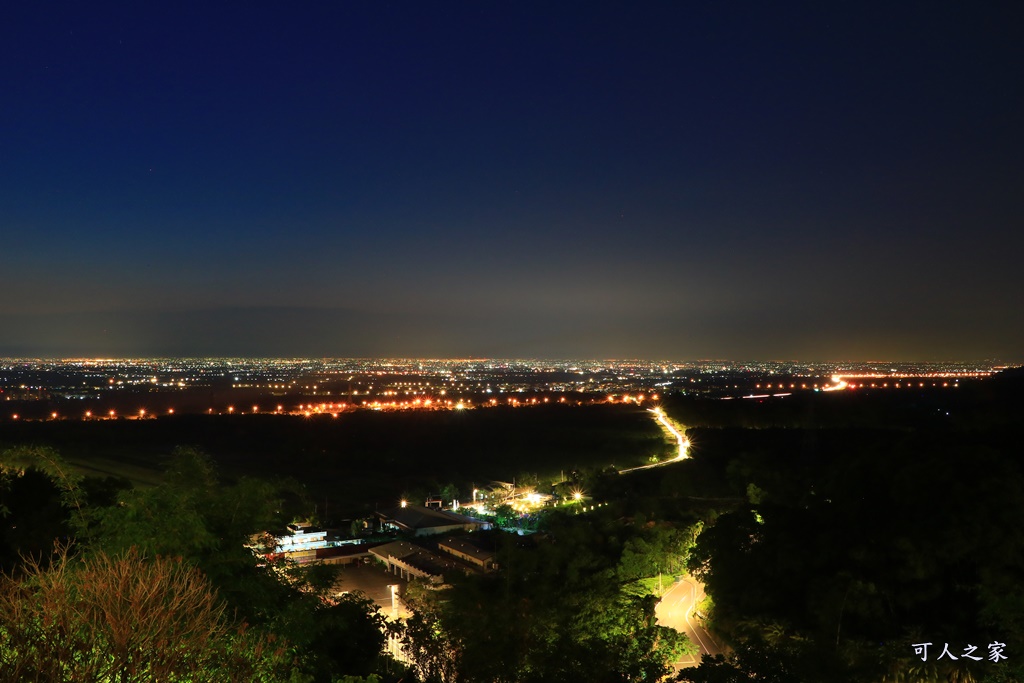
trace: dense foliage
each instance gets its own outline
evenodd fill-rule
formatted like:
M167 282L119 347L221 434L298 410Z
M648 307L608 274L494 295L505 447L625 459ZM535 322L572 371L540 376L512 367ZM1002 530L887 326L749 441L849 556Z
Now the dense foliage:
M1005 644L1004 653L1024 651L1024 594L1020 588L1024 570L1024 536L1019 530L1024 514L1024 477L1010 441L995 433L839 431L814 433L761 433L755 449L733 451L725 471L736 492L747 489L744 504L726 508L699 538L689 564L714 599L713 624L735 646L735 656L686 673L686 680L848 681L1021 680L1024 672L1014 659L990 661L989 644ZM934 643L927 661L913 652L913 643ZM977 646L981 662L962 657L968 645ZM937 658L947 642L953 657Z
M657 680L670 670L670 663L692 647L682 634L655 624L654 607L658 599L644 590L635 590L635 581L685 559L687 534L668 527L636 527L605 516L552 515L546 519L542 534L531 538L506 533L498 535L500 574L455 576L450 590L422 591L410 598L416 614L407 624L406 643L421 676L429 681L514 683L573 681L614 682ZM638 555L641 548L650 551L642 560Z
M108 660L106 630L110 625L109 612L88 602L99 596L81 588L81 578L97 567L118 567L128 594L151 579L148 574L159 569L170 576L162 558L172 557L215 604L217 628L234 627L272 641L287 653L289 665L302 680L329 681L341 674L368 675L377 669L385 638L382 619L368 600L353 596L324 600L334 578L327 567L314 574L261 561L246 545L254 533L281 528L290 516L282 505L282 487L246 477L229 486L219 482L210 459L194 449L177 449L160 486L136 489L125 482L97 481L75 476L54 451L38 448L21 448L4 452L1 482L5 517L2 558L12 576L7 585L8 596L23 621L7 623L6 634L23 639L0 643L7 653L39 650L54 640L32 624L53 609L75 615L81 620L71 625L81 633L96 632L96 638L74 640L72 646L91 650L99 662ZM190 613L198 619L203 612L186 609L166 614L164 627L177 618L176 632L190 628ZM63 550L54 554L53 540L73 538L74 563ZM273 666L257 666L273 681L280 673L276 660ZM55 575L74 589L58 589ZM57 586L48 592L31 586ZM154 599L176 600L172 593ZM35 632L38 641L23 640ZM40 680L62 680L41 675ZM95 680L122 680L103 676ZM19 533L19 525L31 531Z

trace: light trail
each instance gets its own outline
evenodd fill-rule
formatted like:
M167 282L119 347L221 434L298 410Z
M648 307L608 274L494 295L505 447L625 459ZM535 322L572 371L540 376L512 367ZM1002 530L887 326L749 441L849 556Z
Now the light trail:
M837 383L833 386L827 386L822 388L821 390L826 392L835 391L840 391L844 390L848 388L848 383L839 376L837 375L832 377L832 381Z
M636 467L623 469L618 472L622 474L635 471L643 470L675 463L688 458L689 440L678 430L670 423L661 408L655 408L647 410L656 416L656 418L663 428L671 434L676 440L678 448L678 453L676 457L665 461Z

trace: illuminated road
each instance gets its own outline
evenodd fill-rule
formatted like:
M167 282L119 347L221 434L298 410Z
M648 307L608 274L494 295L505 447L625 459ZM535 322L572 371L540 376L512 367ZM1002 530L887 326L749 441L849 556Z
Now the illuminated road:
M722 654L724 650L703 627L694 613L696 604L704 597L703 586L693 578L685 578L680 580L665 593L655 609L658 625L667 626L686 634L688 638L700 648L699 655L685 655L676 665L677 669L699 665L701 655L706 654L711 655Z
M827 392L844 390L848 388L848 383L839 376L837 375L832 376L832 381L837 383L835 385L823 387L822 390Z
M689 457L688 454L689 442L685 435L675 428L668 420L661 408L655 408L647 410L654 415L663 428L671 434L676 440L678 448L678 453L676 457L665 461L636 467L623 469L619 471L620 474L662 466L681 461Z

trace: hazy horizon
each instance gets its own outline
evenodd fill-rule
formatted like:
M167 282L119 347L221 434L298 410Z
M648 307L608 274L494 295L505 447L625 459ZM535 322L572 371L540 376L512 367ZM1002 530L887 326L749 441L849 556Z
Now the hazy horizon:
M1019 358L1024 348L1024 284L1018 260L1023 251L1024 51L1016 5L739 4L701 7L680 3L355 4L154 6L99 2L57 9L26 2L10 8L1 45L4 151L0 159L0 355L121 355L611 357Z

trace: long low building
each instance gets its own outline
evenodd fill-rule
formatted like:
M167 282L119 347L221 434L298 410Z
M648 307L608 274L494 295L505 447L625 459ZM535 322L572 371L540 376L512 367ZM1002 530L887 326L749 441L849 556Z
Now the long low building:
M438 543L438 549L462 560L486 572L496 570L498 566L496 560L496 553L479 547L464 537L452 537Z
M327 564L342 564L344 565L356 563L366 558L372 557L371 550L373 546L369 544L364 544L354 545L355 544L317 549L315 559L318 563Z
M459 514L451 511L411 505L378 512L376 514L384 528L410 533L416 536L449 533L460 530L465 531L488 530L491 526L490 522Z
M458 565L427 550L406 541L396 541L371 548L369 553L387 566L387 571L406 579L417 578L424 579L432 583L443 583L445 571L459 570Z

